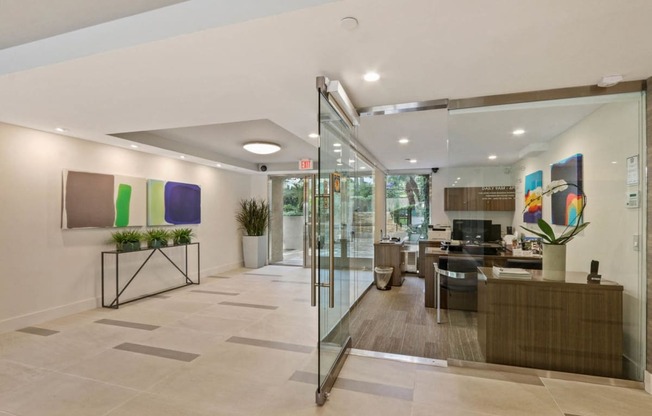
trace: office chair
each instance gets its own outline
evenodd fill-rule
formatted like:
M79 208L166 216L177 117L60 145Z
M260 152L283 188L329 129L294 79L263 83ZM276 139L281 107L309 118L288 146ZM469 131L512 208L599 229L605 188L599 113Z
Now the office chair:
M468 293L473 292L477 292L477 283L478 267L481 267L485 264L483 259L449 257L447 256L440 256L438 263L434 263L436 283L437 323L441 323L441 289L442 287L449 292L463 292Z
M527 259L507 259L505 267L510 268L520 268L527 269L542 270L542 258L529 258Z

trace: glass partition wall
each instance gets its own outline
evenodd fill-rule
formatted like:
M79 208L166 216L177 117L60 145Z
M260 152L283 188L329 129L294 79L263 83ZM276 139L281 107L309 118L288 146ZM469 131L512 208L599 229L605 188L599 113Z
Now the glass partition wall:
M451 224L453 243L461 245L448 253L448 261L457 256L481 261L488 281L480 274L476 290L466 287L464 291L443 290L441 322L438 326L443 338L447 336L448 352L437 358L452 358L642 380L645 366L645 203L646 199L644 105L642 93L625 94L477 108L450 111L448 165L433 176L431 224ZM541 233L539 219L545 220L557 237L570 228L580 211L587 226L565 245L566 281L528 287L522 282L505 285L518 279L497 277L491 269L493 265L523 268L533 275L546 277L548 272L530 271L541 258L542 238L522 227ZM560 180L571 184L568 190L547 196L546 188ZM600 283L586 283L592 261L599 262ZM602 366L610 354L616 354L616 370L604 372ZM570 321L575 322L573 333L564 335ZM476 296L477 306L464 300ZM508 257L521 261L505 264ZM512 193L514 204L505 203ZM465 334L453 337L450 333Z

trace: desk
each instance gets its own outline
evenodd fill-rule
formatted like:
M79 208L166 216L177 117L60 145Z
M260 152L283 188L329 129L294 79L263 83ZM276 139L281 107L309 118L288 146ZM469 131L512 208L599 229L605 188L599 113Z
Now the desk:
M418 277L423 278L425 277L425 263L424 265L426 251L430 248L439 248L441 245L441 241L435 240L419 240L418 269Z
M536 257L531 257L515 256L510 254L502 253L495 255L471 255L461 252L450 252L433 247L426 247L422 263L423 272L425 280L425 307L435 307L435 285L434 268L433 263L438 261L440 256L459 257L482 259L484 260L484 265L489 267L494 266L504 267L507 259L530 259ZM442 298L446 298L447 293L443 289L442 294ZM443 306L446 303L442 302Z
M491 268L481 266L478 284L478 338L481 349L488 363L492 363L618 378L622 376L623 324L623 286L603 279L600 283L587 283L585 272L565 272L565 281L546 281L542 271L530 270L531 278L494 278Z
M401 252L402 243L388 242L390 243L374 243L374 267L382 266L385 267L392 267L394 268L391 280L391 286L401 286L404 279L401 270L402 257Z

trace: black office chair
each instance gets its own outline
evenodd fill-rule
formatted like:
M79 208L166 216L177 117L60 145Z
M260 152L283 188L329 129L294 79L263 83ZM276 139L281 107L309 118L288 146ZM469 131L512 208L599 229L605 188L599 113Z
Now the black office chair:
M438 263L434 263L435 273L435 277L437 312L437 323L441 323L441 288L447 289L447 292L459 292L466 293L477 292L477 278L478 272L477 268L484 265L483 259L477 259L469 257L456 257L440 256Z
M542 269L542 258L529 258L527 259L507 259L505 267L510 268L518 268L538 270Z

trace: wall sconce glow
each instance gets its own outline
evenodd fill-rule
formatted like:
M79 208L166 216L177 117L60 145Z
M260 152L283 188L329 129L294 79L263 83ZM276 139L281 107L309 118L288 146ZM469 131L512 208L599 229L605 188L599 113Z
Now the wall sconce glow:
M368 73L364 74L363 79L368 82L374 82L379 80L380 79L380 75L378 73L374 72L366 72Z
M277 144L269 142L250 142L243 145L244 149L252 153L264 155L274 153L280 150L282 148Z
M405 144L409 143L409 139L405 138L402 138L397 141L401 144Z
M525 131L524 129L515 129L512 133L513 135L518 136L522 135L526 132Z
M316 133L311 133L307 136L310 138L314 138L312 139L319 138L319 135Z
M490 160L494 160L498 157L495 155L489 155L488 158Z
M56 126L55 131L60 132L65 132L69 130L62 127L57 127Z

